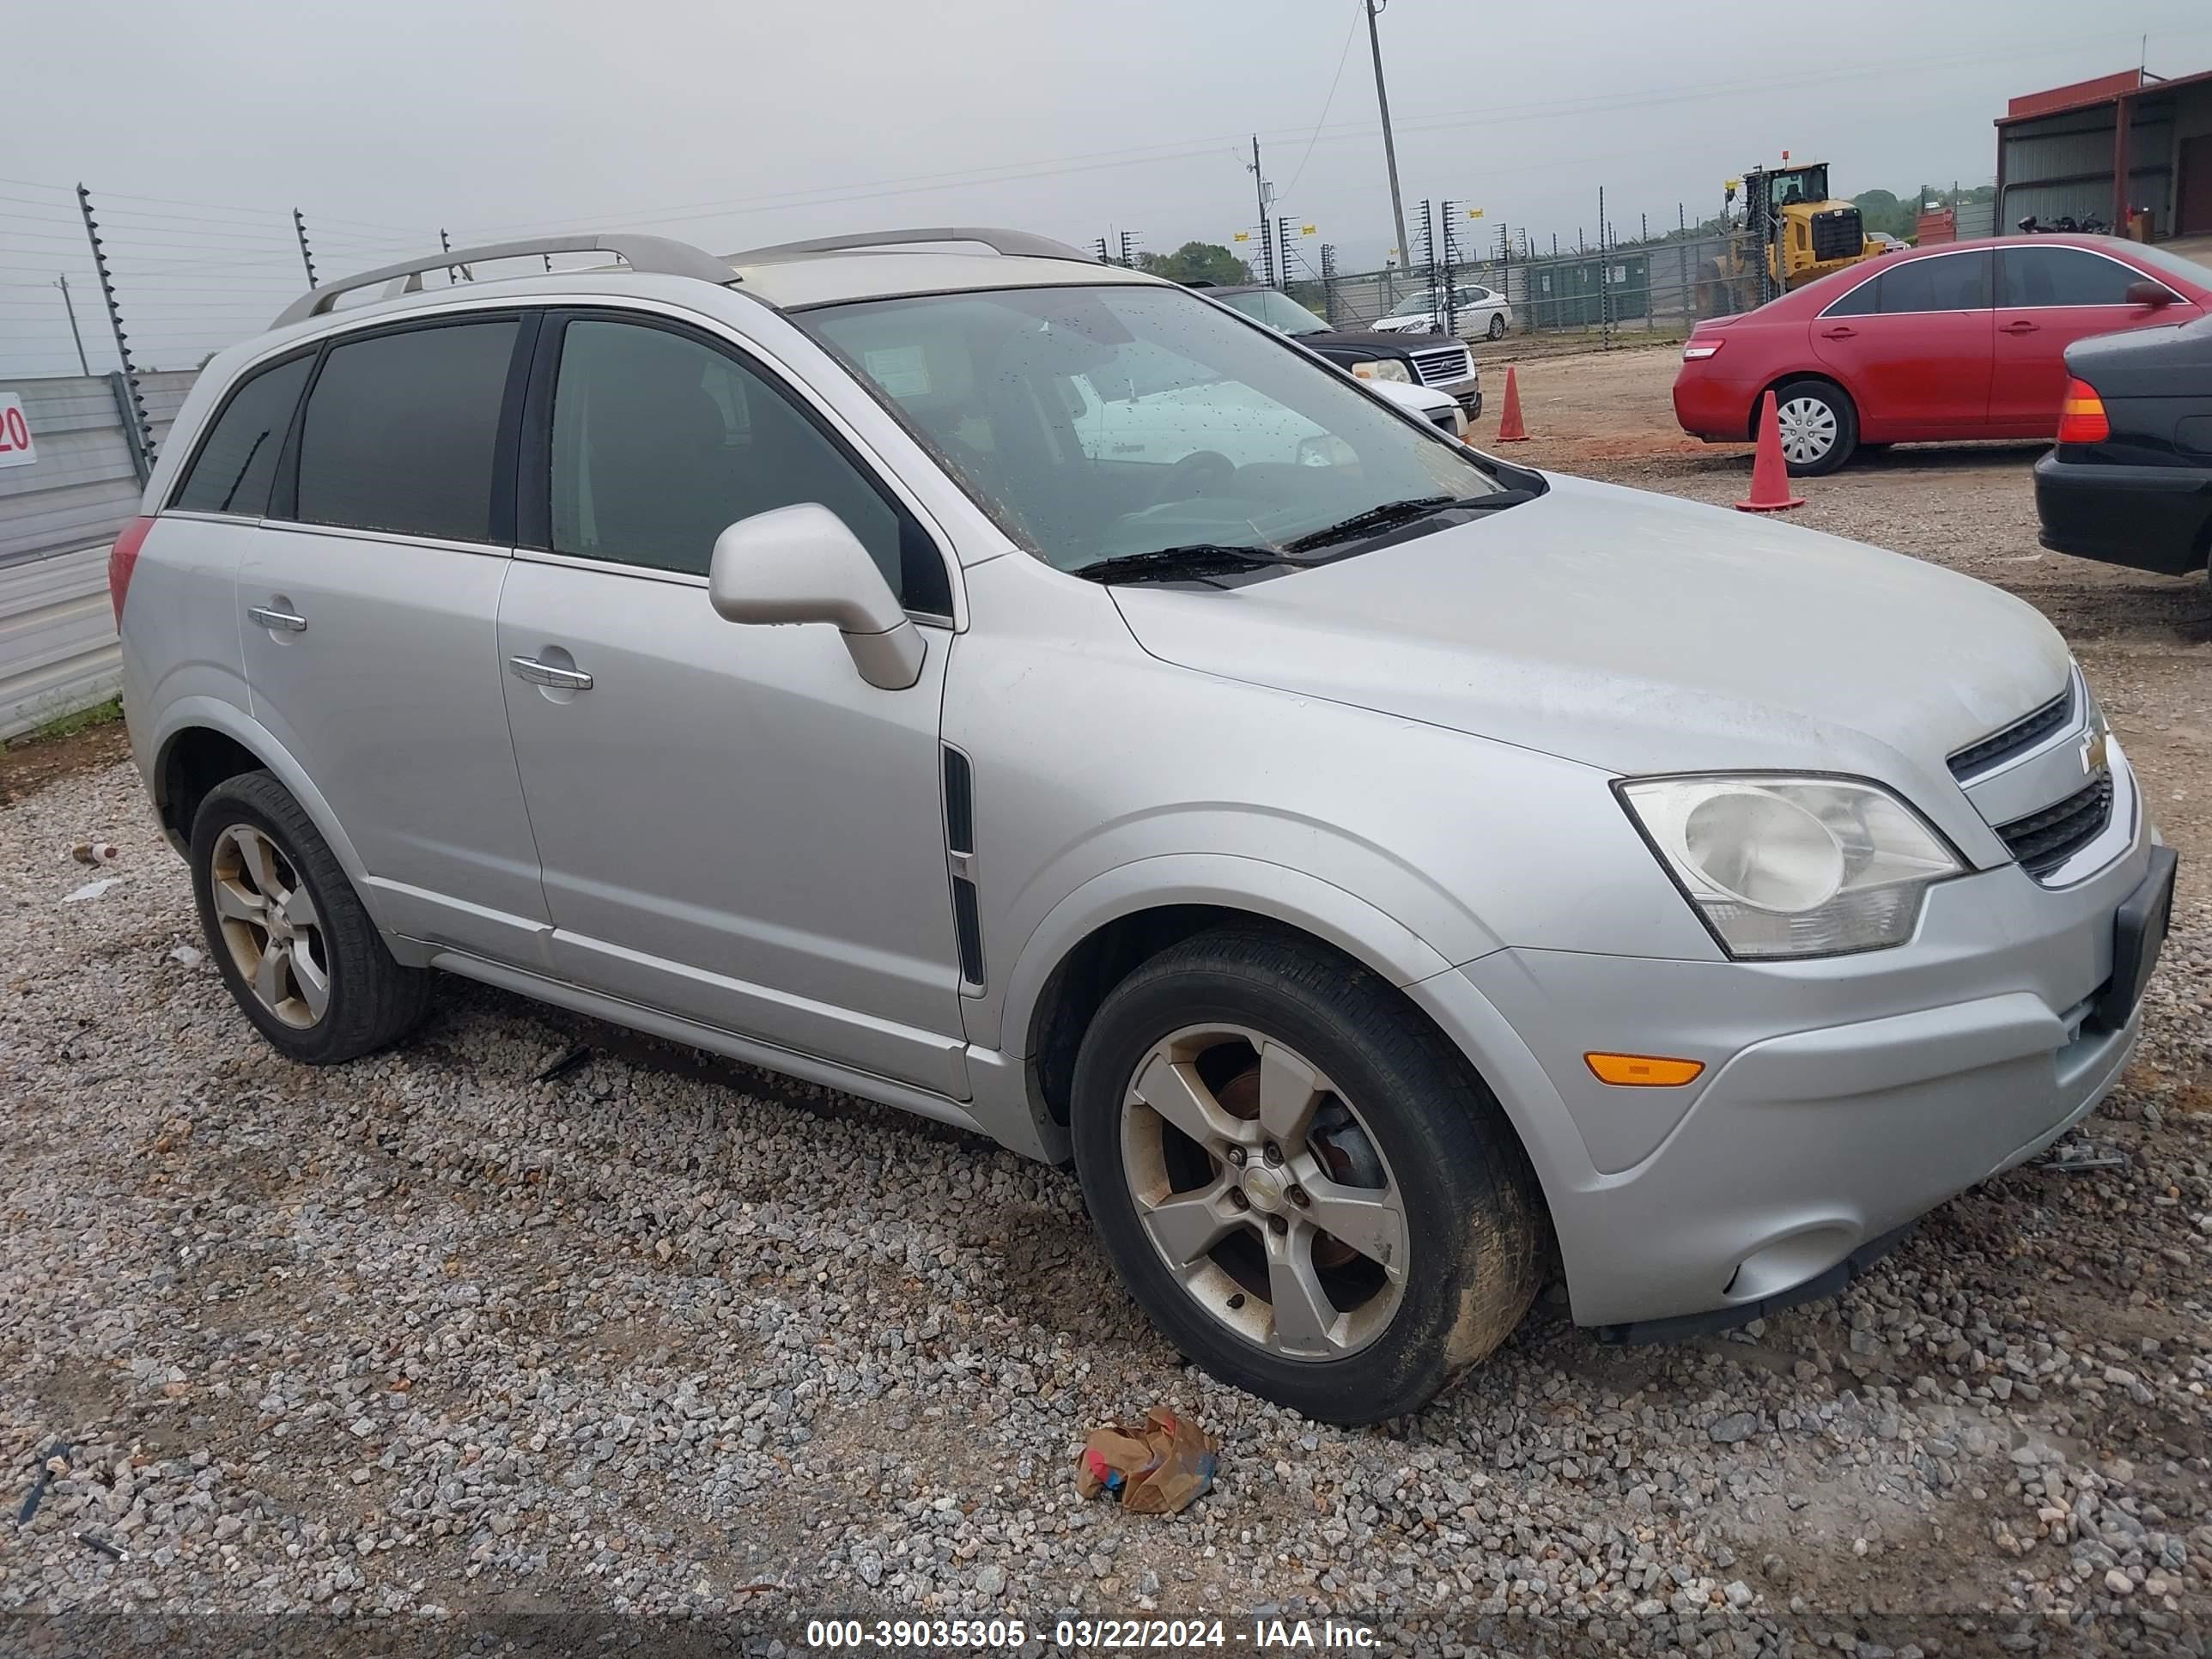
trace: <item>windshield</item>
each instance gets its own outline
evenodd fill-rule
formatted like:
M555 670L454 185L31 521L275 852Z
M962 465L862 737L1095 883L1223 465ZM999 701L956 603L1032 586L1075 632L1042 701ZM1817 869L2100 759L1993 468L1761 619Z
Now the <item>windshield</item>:
M1323 319L1278 290L1258 289L1232 294L1216 294L1212 297L1277 331L1294 336L1328 331L1330 325Z
M1433 291L1425 290L1409 296L1398 303L1389 314L1395 317L1431 313L1436 307L1436 297Z
M2131 243L2128 251L2136 260L2160 276L2179 279L2201 289L2212 288L2212 268L2166 247Z
M1178 288L1146 284L970 292L825 306L798 319L877 392L1011 537L1058 568L1075 572L1103 561L1193 546L1306 552L1316 534L1396 503L1441 501L1445 508L1503 491L1470 452L1384 407L1338 372Z

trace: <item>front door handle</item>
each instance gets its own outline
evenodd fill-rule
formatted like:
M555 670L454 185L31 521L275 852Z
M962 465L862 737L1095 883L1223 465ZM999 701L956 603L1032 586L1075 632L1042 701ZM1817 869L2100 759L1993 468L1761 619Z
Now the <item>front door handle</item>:
M2015 319L2002 325L2003 331L2015 335L2022 335L2037 331L2039 325L2031 320L2024 319Z
M302 616L267 606L254 606L249 608L246 613L251 620L263 627L283 631L301 632L307 629L308 621Z
M593 684L592 676L586 672L546 663L532 657L518 656L510 659L509 668L518 678L531 684L558 689L577 690L590 689Z

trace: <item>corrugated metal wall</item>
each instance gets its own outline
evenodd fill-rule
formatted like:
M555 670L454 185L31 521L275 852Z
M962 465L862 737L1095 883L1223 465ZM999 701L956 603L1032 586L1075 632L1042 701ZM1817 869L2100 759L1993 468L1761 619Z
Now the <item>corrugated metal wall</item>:
M2016 124L2001 130L2001 175L2006 182L1996 222L2007 231L2030 215L2047 222L2062 216L2113 218L2114 107L2108 106ZM2170 228L2172 207L2176 101L2148 95L2132 106L2129 135L2129 202L2152 210L2161 235Z
M0 469L0 738L100 702L115 690L120 669L106 584L106 546L137 509L142 491L113 380L108 376L0 380L0 389L20 395L39 457L32 465ZM197 374L179 370L142 376L140 385L158 449Z
M30 466L0 469L0 565L110 539L134 512L141 490L112 376L0 380L0 390L20 395L40 459ZM196 374L190 370L142 375L141 390L159 448Z
M99 702L115 693L120 683L119 653L106 584L104 545L0 567L0 740Z

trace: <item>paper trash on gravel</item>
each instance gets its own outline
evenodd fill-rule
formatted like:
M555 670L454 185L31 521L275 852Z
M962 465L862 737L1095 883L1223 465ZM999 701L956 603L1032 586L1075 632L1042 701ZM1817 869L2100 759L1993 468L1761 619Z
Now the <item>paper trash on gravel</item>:
M1093 1430L1078 1462L1075 1486L1086 1500L1104 1492L1115 1493L1124 1509L1135 1513L1170 1515L1182 1510L1212 1487L1218 1443L1192 1419L1154 1406L1138 1425L1111 1422Z
M74 903L99 898L110 890L120 884L122 878L118 877L109 877L86 883L65 895L61 902L64 903Z

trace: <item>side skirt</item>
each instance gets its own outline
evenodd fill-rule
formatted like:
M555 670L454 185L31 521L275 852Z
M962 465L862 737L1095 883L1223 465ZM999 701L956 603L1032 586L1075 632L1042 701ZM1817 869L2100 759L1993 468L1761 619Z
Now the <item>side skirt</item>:
M562 981L445 947L432 952L428 965L625 1027L717 1053L766 1069L835 1089L992 1139L978 1120L959 1103L908 1085L752 1039Z

